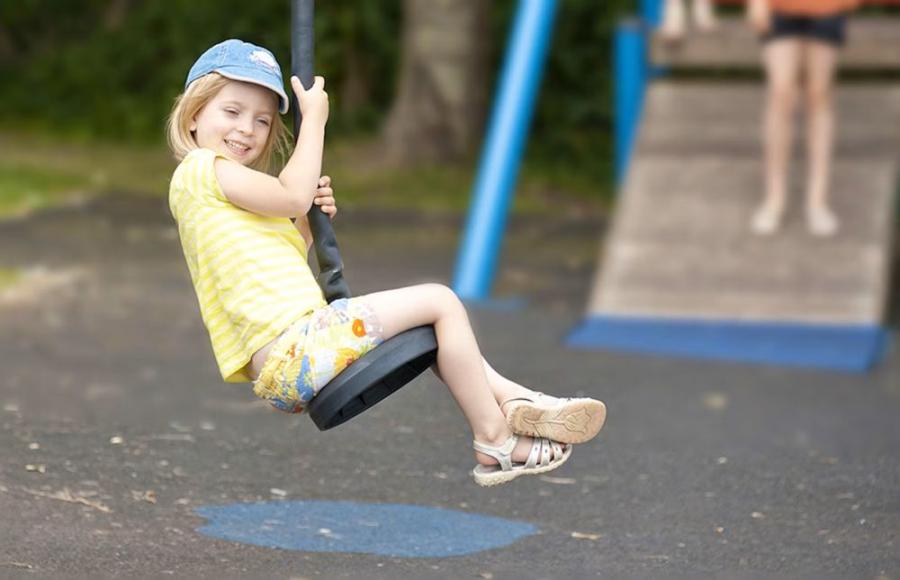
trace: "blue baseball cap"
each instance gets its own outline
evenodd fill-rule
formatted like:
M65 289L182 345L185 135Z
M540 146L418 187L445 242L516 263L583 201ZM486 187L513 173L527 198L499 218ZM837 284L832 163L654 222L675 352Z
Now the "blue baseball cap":
M195 80L211 72L215 72L229 79L256 84L274 91L278 95L280 103L279 111L283 114L288 111L289 100L285 91L281 69L273 54L267 49L236 39L228 39L213 46L203 53L189 70L185 85L185 89Z

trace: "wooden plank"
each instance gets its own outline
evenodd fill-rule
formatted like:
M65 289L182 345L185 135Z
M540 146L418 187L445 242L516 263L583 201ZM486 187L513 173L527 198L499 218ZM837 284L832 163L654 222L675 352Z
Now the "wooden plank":
M674 44L666 41L657 33L651 43L651 59L655 64L676 69L726 68L751 69L760 68L760 41L742 18L720 18L717 29L709 32L690 31L682 41ZM848 23L847 42L841 53L840 67L845 70L900 70L900 19L877 15L877 16L852 16Z
M759 140L760 92L759 86L711 84L707 86L660 82L651 86L647 102L647 114L639 133L637 153L625 181L589 307L590 314L745 320L878 324L884 316L890 260L893 198L896 190L900 144L900 85L839 87L838 98L840 126L833 176L833 204L843 224L838 236L826 240L809 235L802 216L803 163L794 163L791 205L782 231L774 237L756 237L748 231L749 220L763 190Z

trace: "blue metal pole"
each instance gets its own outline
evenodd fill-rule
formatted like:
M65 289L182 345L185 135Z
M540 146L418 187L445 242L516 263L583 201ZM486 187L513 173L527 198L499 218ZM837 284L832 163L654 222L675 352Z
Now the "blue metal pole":
M664 0L640 0L641 17L651 30L657 28L660 24L662 19L663 5Z
M614 107L615 161L616 181L620 186L627 171L641 115L645 87L647 80L646 39L641 21L632 19L623 21L617 26L614 43L614 72L615 76Z
M453 288L461 298L468 300L484 300L489 296L512 194L517 180L521 159L550 42L557 5L557 0L520 0L512 28L479 167L475 182L466 226L454 276Z

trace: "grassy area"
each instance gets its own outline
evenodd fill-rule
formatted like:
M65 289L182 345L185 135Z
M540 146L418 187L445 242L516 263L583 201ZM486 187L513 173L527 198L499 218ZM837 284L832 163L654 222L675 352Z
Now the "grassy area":
M20 270L17 270L5 268L0 268L0 292L18 282L21 278L22 274Z
M326 155L326 170L334 179L339 202L351 207L405 208L426 211L465 211L469 204L477 163L474 158L465 163L450 165L428 165L411 168L401 168L384 164L373 150L379 145L370 141L339 143L328 148ZM550 165L527 164L522 167L512 206L513 211L518 213L567 212L582 214L592 214L603 210L611 196L609 184L599 184L575 172L561 172Z
M3 161L0 165L0 216L22 215L34 210L53 205L68 199L86 189L87 184L81 176L73 174L55 171L51 172L9 164Z
M165 148L157 146L142 146L119 143L102 143L59 139L45 134L11 134L0 132L0 172L28 174L55 184L53 192L61 189L80 190L87 195L112 191L127 193L153 195L164 195L167 189L168 179L175 164ZM3 198L11 192L0 190Z
M160 196L166 195L169 177L175 165L165 146L144 146L131 144L75 141L38 134L10 134L0 133L0 216L25 212L65 201L75 195L86 196L107 193ZM442 212L462 212L468 206L476 161L455 165L437 165L408 168L383 163L376 142L357 140L330 144L326 153L325 171L333 177L339 205L348 208L379 208ZM566 211L579 214L601 211L608 193L604 184L594 184L573 174L562 178L540 168L525 167L513 204L513 211L525 213Z

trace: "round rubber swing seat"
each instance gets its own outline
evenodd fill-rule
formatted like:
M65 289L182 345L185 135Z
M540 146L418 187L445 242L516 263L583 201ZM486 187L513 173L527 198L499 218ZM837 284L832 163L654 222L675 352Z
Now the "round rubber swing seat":
M339 425L368 409L387 397L417 376L433 364L437 357L437 341L433 326L429 325L414 328L392 337L358 359L324 386L308 405L308 412L319 430L323 431Z

